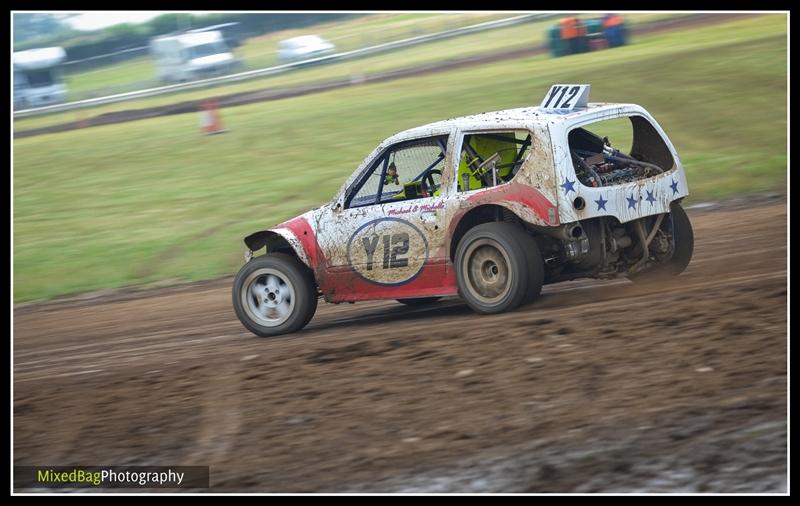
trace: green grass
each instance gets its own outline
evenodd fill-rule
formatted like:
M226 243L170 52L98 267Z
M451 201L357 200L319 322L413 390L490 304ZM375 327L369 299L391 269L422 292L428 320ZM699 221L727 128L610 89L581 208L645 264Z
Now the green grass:
M261 68L279 64L276 53L279 40L310 33L315 33L332 42L337 46L337 50L343 52L420 35L432 33L514 16L507 13L450 13L446 14L432 13L410 13L408 14L379 14L367 16L346 22L334 22L301 29L281 31L250 39L241 48L241 56L251 68Z
M64 77L68 92L68 100L80 100L148 88L157 85L157 79L156 70L152 62L146 57L139 57L122 63L72 74L67 73Z
M242 237L327 201L368 152L389 135L406 128L457 115L537 104L552 82L591 82L593 101L632 102L645 106L658 120L676 146L687 171L692 200L786 188L787 55L785 15L773 15L643 38L632 46L562 58L527 58L379 84L365 85L291 99L223 109L227 134L210 137L199 136L196 114L186 114L14 140L14 299L20 302L94 290L170 280L196 280L234 273L241 263Z
M269 77L260 78L240 83L221 86L105 105L74 111L19 119L14 122L15 129L21 130L78 120L82 118L116 111L164 105L179 101L190 100L273 87L298 85L351 77L360 74L366 74L478 55L497 50L544 45L546 29L554 22L550 19L432 42L400 50L333 64L302 69ZM245 52L253 51L252 47L263 47L270 42L274 45L267 51L272 54L278 41L299 32L282 32L264 38L270 40L251 42L243 47ZM629 23L633 25L670 17L670 14L638 14L625 16ZM475 15L470 15L459 22L464 25L484 21L484 18L473 19ZM385 40L396 40L394 36Z
M330 22L301 29L284 30L248 39L235 52L251 69L262 68L278 64L276 51L279 40L309 33L316 33L335 43L341 52L395 40L511 16L505 13L491 14L447 14L421 13L417 14L373 14L345 21ZM65 77L70 100L78 100L158 86L156 67L148 55L86 71L68 73Z

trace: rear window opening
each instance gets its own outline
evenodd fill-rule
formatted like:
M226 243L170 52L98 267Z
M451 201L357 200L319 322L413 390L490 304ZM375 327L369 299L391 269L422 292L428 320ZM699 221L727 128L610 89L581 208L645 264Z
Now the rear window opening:
M568 135L570 152L577 177L583 185L593 187L616 185L649 178L674 169L674 160L669 149L660 134L647 119L641 116L628 117L601 121L571 130Z

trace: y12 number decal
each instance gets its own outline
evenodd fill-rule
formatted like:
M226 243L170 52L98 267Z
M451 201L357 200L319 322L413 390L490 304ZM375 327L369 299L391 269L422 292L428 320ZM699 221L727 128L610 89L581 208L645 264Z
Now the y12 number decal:
M408 258L402 257L407 254L409 249L409 238L408 233L399 233L397 234L387 234L382 236L383 250L383 258L382 269L399 268L408 267ZM374 256L379 238L376 234L369 237L362 237L362 241L367 260L366 267L366 271L372 271L374 264Z
M357 229L350 238L347 245L348 263L358 276L369 282L386 286L407 283L416 277L422 270L428 257L428 247L427 240L423 232L410 222L402 219L386 217L370 221Z
M565 109L569 110L587 106L590 87L590 85L553 85L545 96L541 106L544 109Z

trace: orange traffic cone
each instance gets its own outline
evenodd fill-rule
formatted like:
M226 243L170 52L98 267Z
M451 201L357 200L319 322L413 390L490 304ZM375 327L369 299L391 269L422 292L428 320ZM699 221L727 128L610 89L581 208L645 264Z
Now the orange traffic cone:
M222 125L221 117L219 111L218 105L216 100L208 100L201 104L202 109L200 112L200 122L201 132L205 135L210 135L227 132Z

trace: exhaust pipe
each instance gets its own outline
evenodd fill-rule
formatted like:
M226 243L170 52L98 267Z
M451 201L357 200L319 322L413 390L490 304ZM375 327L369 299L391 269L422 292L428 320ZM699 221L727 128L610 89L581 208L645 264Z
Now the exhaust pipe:
M556 227L533 227L536 231L555 238L557 239L571 241L577 240L584 236L584 231L582 226L578 223L572 223Z

